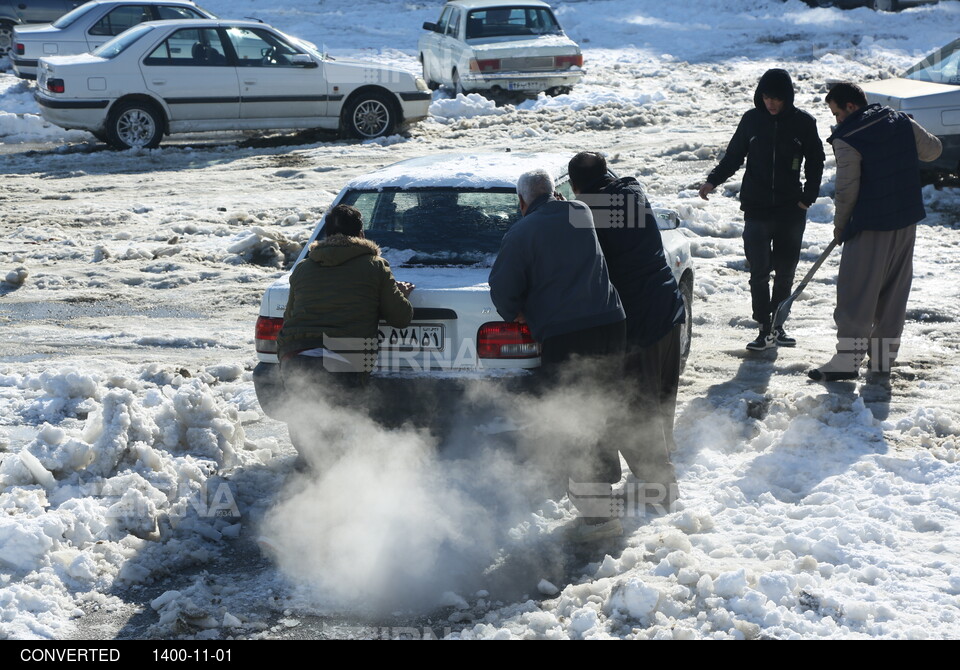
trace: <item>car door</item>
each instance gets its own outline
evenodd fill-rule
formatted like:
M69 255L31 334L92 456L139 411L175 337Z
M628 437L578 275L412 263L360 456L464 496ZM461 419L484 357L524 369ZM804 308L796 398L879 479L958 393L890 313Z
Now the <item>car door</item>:
M437 32L430 32L425 37L425 44L426 48L423 50L425 73L428 79L442 83L446 82L441 66L441 55L442 49L441 40L446 29L448 20L452 11L452 7L447 6L443 10L437 24Z
M229 53L218 29L190 27L177 29L148 53L140 65L146 87L164 100L169 107L171 124L217 119L234 120L239 119L240 97L237 69L225 54Z
M458 63L464 47L459 38L459 33L461 22L462 10L458 8L453 8L443 35L440 38L440 52L441 56L440 65L443 76L443 81L453 84L451 75L455 66L460 70Z
M230 27L226 33L236 58L240 92L240 119L295 119L318 118L326 115L328 108L327 84L322 65L311 55L266 28Z

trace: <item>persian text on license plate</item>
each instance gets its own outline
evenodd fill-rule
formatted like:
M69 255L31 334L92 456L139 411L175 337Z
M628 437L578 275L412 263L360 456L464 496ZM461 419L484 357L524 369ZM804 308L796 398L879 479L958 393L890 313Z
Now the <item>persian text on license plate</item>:
M508 90L542 90L547 88L546 82L540 81L516 81L508 83Z
M444 337L443 325L412 325L405 328L395 328L388 326L380 326L378 335L380 348L385 350L424 351L443 351Z

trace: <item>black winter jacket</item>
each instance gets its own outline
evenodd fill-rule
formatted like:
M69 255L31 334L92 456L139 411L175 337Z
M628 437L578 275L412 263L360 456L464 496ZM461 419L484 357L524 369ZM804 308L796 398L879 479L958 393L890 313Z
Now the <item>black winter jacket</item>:
M822 142L818 134L815 119L809 114L794 107L793 89L787 73L782 70L771 70L764 74L757 88L754 98L755 107L744 114L722 160L706 179L708 183L718 186L731 177L747 160L740 193L741 209L747 213L796 205L799 201L809 206L815 202L819 193L825 158ZM788 91L784 109L778 115L770 115L764 104L761 91L768 90L770 83L768 78L786 79L776 82L781 90ZM800 173L803 162L805 181L801 186Z

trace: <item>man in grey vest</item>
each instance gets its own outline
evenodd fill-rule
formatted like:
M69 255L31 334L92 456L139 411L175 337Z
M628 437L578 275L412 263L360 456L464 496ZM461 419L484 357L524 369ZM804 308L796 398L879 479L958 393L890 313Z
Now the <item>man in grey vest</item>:
M838 336L837 353L826 365L809 371L809 377L817 381L853 380L858 377L861 364L868 353L871 371L887 373L897 356L913 274L913 254L917 223L925 217L919 172L919 161L929 162L938 158L943 148L940 141L905 114L877 104L868 105L861 87L851 83L840 83L831 88L825 99L838 123L828 142L833 146L837 164L834 229L835 240L844 245L837 282L837 304L834 315Z

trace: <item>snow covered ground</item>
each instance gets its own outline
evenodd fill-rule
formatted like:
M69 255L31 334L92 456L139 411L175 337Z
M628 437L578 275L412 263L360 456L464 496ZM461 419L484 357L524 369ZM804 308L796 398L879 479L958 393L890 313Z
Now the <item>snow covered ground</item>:
M0 637L21 639L378 637L543 638L956 638L960 633L960 398L960 289L949 277L960 247L960 192L925 187L928 218L919 226L914 286L899 364L888 387L871 381L825 386L807 382L805 371L831 355L836 257L830 259L795 307L789 325L800 346L748 357L742 346L753 337L735 182L704 203L694 192L721 152L764 69L785 66L795 78L798 105L816 115L823 138L833 121L822 101L828 79L864 80L898 73L960 30L960 3L946 2L893 14L809 8L798 0L585 0L555 3L561 24L585 49L587 77L570 95L498 108L472 96L451 101L438 92L430 119L403 136L359 145L317 135L173 137L155 151L106 152L89 135L45 126L26 83L0 73L0 170L3 174L0 313ZM376 167L434 151L602 149L617 172L640 178L654 203L679 210L697 262L693 351L680 388L676 454L682 498L671 513L625 520L627 537L589 552L572 552L559 537L573 513L567 500L530 500L518 494L528 479L478 426L465 424L438 454L434 437L414 428L385 431L348 412L320 414L325 441L344 455L312 476L296 473L285 426L264 416L252 391L253 329L262 292L283 270L343 183ZM201 4L222 16L255 16L339 54L371 58L417 71L416 42L422 21L437 19L439 2L209 0ZM530 438L546 446L593 430L605 407L599 398L560 396L539 405L516 404L515 412L551 427ZM813 261L830 239L834 167L829 157L820 200L811 210L799 271ZM255 543L268 534L274 549Z

